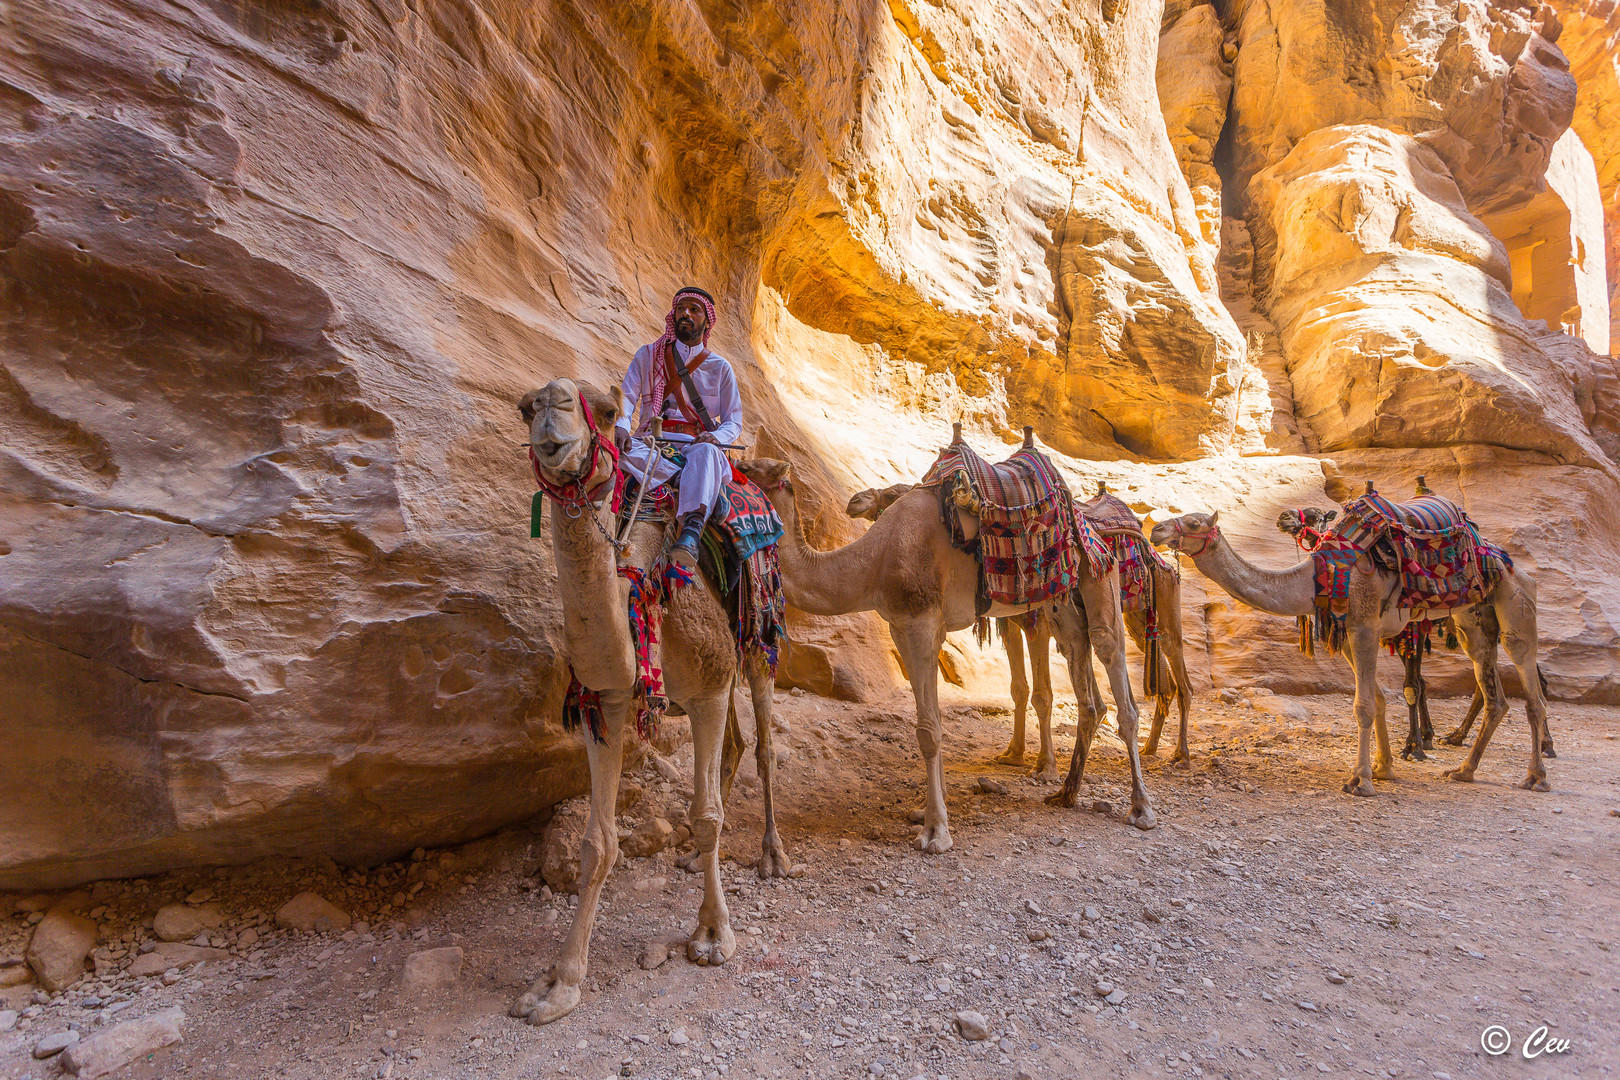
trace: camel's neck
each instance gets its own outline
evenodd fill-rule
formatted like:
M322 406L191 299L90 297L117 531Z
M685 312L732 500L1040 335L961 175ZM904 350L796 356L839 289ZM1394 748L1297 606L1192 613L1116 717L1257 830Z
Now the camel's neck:
M1314 561L1310 559L1283 570L1273 570L1257 567L1244 560L1230 545L1224 534L1217 534L1214 542L1193 561L1201 573L1212 580L1230 595L1251 607L1276 615L1289 616L1309 615L1315 610Z
M820 615L836 615L875 609L876 605L875 591L872 587L872 529L850 545L828 552L812 549L804 537L797 509L796 496L783 488L772 492L772 502L783 522L784 536L778 547L778 556L785 597L788 603L804 612Z
M557 571L557 586L564 613L564 648L580 682L590 689L622 688L629 685L634 676L634 659L629 637L626 592L617 571L616 552L600 529L613 529L614 516L605 506L599 510L588 506L574 519L555 502L550 504L552 544Z

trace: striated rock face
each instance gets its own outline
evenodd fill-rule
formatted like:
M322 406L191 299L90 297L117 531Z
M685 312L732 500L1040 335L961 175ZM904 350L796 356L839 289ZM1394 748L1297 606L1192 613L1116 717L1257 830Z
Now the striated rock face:
M526 535L530 477L513 402L553 376L615 382L634 348L658 334L672 289L697 282L721 301L713 345L738 368L753 453L793 459L813 543L827 546L858 535L841 511L850 490L916 478L956 419L992 455L1031 422L1078 487L1104 477L1145 511L1221 505L1258 538L1277 511L1370 477L1396 491L1421 470L1538 571L1554 693L1620 699L1615 623L1616 374L1593 327L1616 278L1613 5L1342 0L1196 2L892 0L887 5L345 0L306 5L60 2L13 7L0 41L0 691L10 752L0 757L0 888L293 852L364 862L470 837L584 790L583 754L557 721L566 672L549 550ZM1189 629L1206 641L1200 678L1342 686L1342 667L1289 656L1292 627L1224 607L1189 584ZM898 686L885 632L872 615L817 620L792 612L783 682L863 700ZM1609 264L1591 250L1607 212Z

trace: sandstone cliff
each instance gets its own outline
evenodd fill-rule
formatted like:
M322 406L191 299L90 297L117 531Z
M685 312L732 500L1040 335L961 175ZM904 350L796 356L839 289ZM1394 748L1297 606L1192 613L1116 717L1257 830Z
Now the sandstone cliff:
M1032 422L1078 486L1104 477L1147 510L1225 506L1236 530L1288 556L1268 519L1368 476L1397 491L1423 471L1538 573L1554 694L1619 699L1614 363L1537 314L1567 292L1582 312L1613 295L1618 149L1611 140L1613 4L1534 5L1336 0L1247 3L892 1L887 5L466 0L15 4L0 31L0 312L0 695L13 751L0 760L0 888L298 850L360 861L474 835L581 789L581 756L556 722L564 670L548 552L527 538L528 473L513 401L552 376L615 380L633 349L657 334L673 287L700 282L721 299L714 345L737 366L756 451L795 460L818 544L855 535L839 511L850 489L916 477L954 419L988 452ZM1289 654L1291 628L1226 606L1187 576L1204 679L1340 686L1342 667ZM881 696L896 684L880 623L795 618L785 680L849 698ZM1607 209L1610 253L1585 255L1580 279L1546 252L1575 250Z

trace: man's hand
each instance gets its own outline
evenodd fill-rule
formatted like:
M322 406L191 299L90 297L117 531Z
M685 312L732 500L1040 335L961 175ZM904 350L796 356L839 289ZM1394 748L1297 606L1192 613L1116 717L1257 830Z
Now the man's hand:
M613 438L616 446L621 454L628 451L632 440L631 433L626 429L622 427L615 427L613 433Z
M695 437L694 442L705 443L713 445L718 445L718 439L710 432L703 432Z

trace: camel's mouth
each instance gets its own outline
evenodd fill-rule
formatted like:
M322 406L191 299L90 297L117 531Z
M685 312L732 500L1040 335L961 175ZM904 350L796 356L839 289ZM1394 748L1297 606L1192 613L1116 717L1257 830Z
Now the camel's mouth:
M1160 524L1154 527L1149 535L1150 542L1157 547L1176 547L1174 533L1168 526Z
M570 463L569 459L573 456L572 452L579 440L560 441L548 434L531 440L530 446L540 467L548 471L566 472Z

